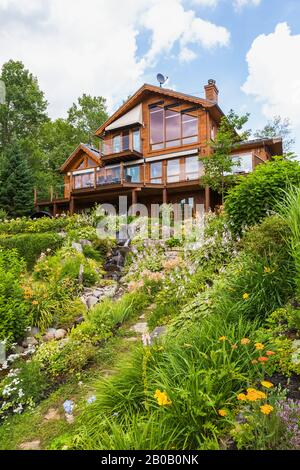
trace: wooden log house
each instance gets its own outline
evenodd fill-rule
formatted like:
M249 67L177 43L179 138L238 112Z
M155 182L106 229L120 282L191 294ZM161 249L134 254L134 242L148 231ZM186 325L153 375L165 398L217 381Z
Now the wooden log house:
M100 144L98 150L86 144L80 144L59 170L64 176L64 197L56 197L52 192L48 200L41 200L35 191L35 206L38 211L47 209L54 215L65 212L72 214L102 203L110 203L118 207L119 196L129 196L128 204L142 203L148 207L152 204L173 203L184 203L193 207L197 204L204 204L206 211L220 204L220 196L209 188L201 188L200 181L204 173L202 158L211 154L210 142L216 135L221 118L224 114L218 104L219 91L214 80L209 80L205 88L205 98L200 98L172 90L145 84L118 109L96 132ZM252 172L256 166L270 159L275 155L282 155L282 138L273 138L247 141L242 143L232 155L233 159L239 159L240 163L233 171L245 174Z

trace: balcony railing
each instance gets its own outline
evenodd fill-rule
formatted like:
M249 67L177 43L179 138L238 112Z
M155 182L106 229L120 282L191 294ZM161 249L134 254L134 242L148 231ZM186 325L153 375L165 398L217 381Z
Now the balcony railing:
M140 134L139 132L135 133L131 132L127 135L121 135L113 138L111 141L107 142L106 141L102 143L102 149L101 149L103 157L107 157L127 153L141 153L141 145Z

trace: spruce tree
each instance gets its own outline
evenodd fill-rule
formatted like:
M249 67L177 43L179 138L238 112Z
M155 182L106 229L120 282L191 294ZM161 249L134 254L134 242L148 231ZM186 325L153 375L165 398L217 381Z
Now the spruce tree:
M22 147L19 143L15 142L8 147L4 154L4 160L0 177L0 208L6 211L10 216L15 217L29 215L33 208L33 179L27 160Z

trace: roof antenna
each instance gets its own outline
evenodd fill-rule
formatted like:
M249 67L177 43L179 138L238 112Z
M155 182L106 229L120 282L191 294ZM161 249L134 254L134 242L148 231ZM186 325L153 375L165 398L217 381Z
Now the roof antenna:
M157 81L159 82L161 89L163 85L167 82L168 78L169 77L164 76L163 74L159 73L157 76Z

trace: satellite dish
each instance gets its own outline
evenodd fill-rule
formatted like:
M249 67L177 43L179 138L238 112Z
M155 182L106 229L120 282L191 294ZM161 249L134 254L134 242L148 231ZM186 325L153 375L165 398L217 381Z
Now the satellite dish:
M157 81L159 82L160 86L161 88L163 84L164 85L168 79L168 77L166 77L162 74L159 73L157 76Z

